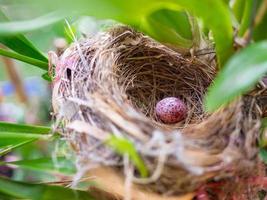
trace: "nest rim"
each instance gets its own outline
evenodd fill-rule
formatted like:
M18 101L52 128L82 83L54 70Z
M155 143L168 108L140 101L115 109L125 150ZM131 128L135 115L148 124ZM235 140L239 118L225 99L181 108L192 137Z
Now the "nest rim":
M243 148L234 144L240 136L240 132L229 136L225 131L232 131L237 127L243 131L252 132L254 137L259 127L257 120L248 119L241 123L240 118L245 116L242 111L244 105L243 98L211 115L204 112L202 104L203 97L207 88L211 83L216 73L215 65L209 65L197 58L192 59L184 58L178 53L140 33L135 32L127 27L116 27L110 31L100 34L91 40L83 40L69 48L66 54L62 56L57 69L59 81L57 77L54 88L53 106L57 114L61 114L57 121L63 120L65 114L60 113L67 98L71 97L71 104L76 104L74 111L78 107L89 107L90 109L75 113L92 112L88 118L87 125L83 125L96 133L90 133L81 128L82 124L74 124L77 117L65 116L66 128L63 134L79 153L82 144L76 141L75 134L83 132L100 141L104 139L108 131L112 131L115 136L128 136L144 159L147 156L146 165L152 165L151 172L157 170L157 161L161 158L150 152L154 147L144 154L143 148L155 137L164 137L164 144L161 148L173 145L177 146L167 157L172 157L170 161L163 160L165 165L162 174L155 180L160 180L160 176L166 176L162 179L170 178L177 170L182 172L177 176L186 175L186 179L182 181L171 188L172 192L166 191L170 195L193 190L206 180L210 179L209 175L215 176L215 172L224 171L215 177L230 176L238 170L234 170L228 174L225 166L228 162L236 163L241 161L248 162L255 154L254 144L255 138L245 138L240 142L247 145ZM145 106L148 111L142 109L135 100L153 90L155 87L164 91L166 96L178 96L186 102L194 95L197 100L187 106L198 111L188 115L187 119L181 123L169 125L163 124L156 119L154 109L156 102L165 97L159 92L147 100L147 104L153 104L149 107ZM67 92L59 91L75 79L75 72L68 75L67 69L73 70L78 69L81 74L86 69L87 81L80 92L87 93L79 99L79 94L72 95L73 85L70 85ZM159 59L156 72L155 65L150 63L150 67L138 69L140 58L139 52L132 53L137 47L143 46L143 55ZM186 84L188 88L175 85L179 88L185 88L185 92L180 96L169 88L170 82L163 82L171 74L175 74L170 81L183 80L188 77ZM121 164L121 159L115 154L104 147L103 152ZM137 90L130 91L130 83L138 85L140 80L146 91ZM136 178L134 181L140 184L151 184L153 189L161 186L154 181L147 182ZM155 78L155 73L157 78L163 75L163 79L148 89L144 85L151 85L151 79ZM91 158L78 154L80 167ZM79 139L87 148L93 144L80 138ZM160 193L165 193L166 188L154 189ZM161 179L160 184L165 183L169 186L173 184ZM108 128L101 124L101 121L109 123ZM120 120L130 122L126 125L120 124ZM224 120L229 122L228 126L221 125ZM175 60L180 59L168 65L167 60ZM188 72L185 66L190 66L192 71ZM239 155L246 148L246 155ZM180 155L187 156L188 160L182 159ZM185 184L191 184L191 187L185 188ZM83 60L80 53L85 51ZM112 117L106 115L105 112L110 112ZM108 164L99 159L100 164ZM89 61L84 68L80 66ZM93 99L90 103L86 102L89 98ZM143 76L137 76L136 70ZM201 80L194 79L200 75ZM109 50L118 47L114 52ZM166 55L165 62L161 60ZM83 73L79 79L84 79ZM193 79L193 84L187 81ZM196 86L196 80L201 83ZM173 151L181 151L180 153L174 153ZM133 55L135 60L128 56ZM165 64L169 67L162 68ZM167 73L173 67L173 71ZM213 144L205 148L209 143ZM128 46L133 47L130 51ZM252 149L251 154L247 151ZM158 143L152 145L160 146ZM152 50L147 53L147 49ZM74 83L77 88L78 83ZM196 153L196 149L201 153ZM123 50L127 53L122 54ZM219 139L215 139L219 135Z

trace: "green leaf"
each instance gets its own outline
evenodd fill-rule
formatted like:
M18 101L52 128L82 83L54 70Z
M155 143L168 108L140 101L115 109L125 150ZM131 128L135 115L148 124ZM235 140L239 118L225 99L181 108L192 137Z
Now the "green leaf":
M13 35L1 36L0 34L0 42L9 48L18 53L21 54L41 60L47 62L47 58L39 51L35 48L33 44L23 35L21 34L16 34L18 35ZM0 8L0 22L8 22L9 20L2 11Z
M36 48L34 46L25 36L21 34L16 34L18 35L0 35L0 43L4 44L7 47L18 53L28 57L36 59L46 63L48 62L48 59ZM6 22L10 21L8 19L2 11L0 9L0 21L2 22Z
M259 41L262 40L267 39L267 11L266 9L264 14L263 12L263 15L261 19L258 23L256 27L254 27L253 34L253 38L255 41ZM263 0L259 7L258 12L260 11L261 7L267 6L267 4L266 0Z
M29 125L23 124L18 124L6 122L0 122L0 135L2 131L3 132L10 132L23 133L27 133L44 134L49 134L51 130L51 128L50 127L38 126Z
M214 37L218 59L220 64L223 65L233 53L233 31L231 21L231 15L228 6L221 0L155 0L130 0L126 1L120 0L75 0L77 1L66 0L63 5L59 0L49 0L40 2L40 5L45 5L49 4L55 8L62 9L66 11L75 10L81 13L104 19L108 18L117 20L123 23L137 27L152 13L158 10L166 9L179 11L182 7L203 20L206 26L212 30ZM161 41L166 40L166 36L168 39L168 34L158 30L158 36L155 28L152 35ZM166 24L164 21L163 27L168 27L172 40L174 37L174 33L170 31L173 28L175 31L175 27L170 27L170 23ZM29 28L29 23L25 23L25 30ZM176 26L173 22L171 24Z
M26 169L34 170L51 173L60 173L70 175L74 174L76 171L76 169L73 162L64 157L58 157L54 160L51 158L43 158L28 160L22 160L11 162L0 163L0 164L5 165L10 165L15 166Z
M37 134L29 133L24 133L6 132L0 132L0 154L6 153L9 150L13 150L13 149L29 143L39 139L46 140L50 139L50 136L48 135Z
M43 74L42 77L43 79L49 82L52 82L52 77L47 73L49 72L47 72Z
M192 35L190 22L187 14L185 11L181 10L176 11L176 10L161 9L154 12L150 15L147 17L152 19L159 22L159 23L171 28L172 29L184 38L187 39L192 40ZM161 27L156 27L159 28Z
M230 0L223 0L226 5L229 5Z
M259 156L264 163L267 164L267 150L263 148L260 148L259 151Z
M0 34L0 43L4 44L7 47L18 53L44 62L48 62L47 58L37 49L36 49L30 41L24 36L20 34L19 35L7 36L1 36Z
M0 199L3 200L12 200L15 198L11 196L0 192ZM18 198L17 200L19 200Z
M0 148L0 156L4 155L10 152L15 149L23 146L28 145L28 144L33 142L37 140L35 139L28 139L30 140L26 140L20 143L16 144L9 145L2 148Z
M15 199L19 198L23 199L40 200L53 200L57 199L72 200L93 200L93 199L90 194L84 191L75 190L71 190L71 189L58 186L49 185L41 184L34 184L23 182L15 181L0 177L0 191L1 193L6 195L11 196Z
M267 127L267 117L266 117L262 119L261 126L261 131L265 130Z
M241 22L241 23L238 34L239 36L243 36L246 30L248 29L251 22L251 19L253 12L254 1L257 1L255 0L246 0L245 2L245 6L243 16Z
M0 122L0 155L6 154L16 148L26 145L39 139L44 139L46 140L50 138L49 134L50 132L50 127L34 126L21 124L17 124L4 122Z
M18 144L32 140L43 139L49 139L49 136L47 135L38 134L28 133L27 132L25 133L5 132L0 132L0 148L6 147L12 145L18 145Z
M231 15L229 10L227 6L223 1L219 0L173 0L178 4L202 19L207 27L211 29L213 34L216 46L216 50L218 59L220 65L223 66L226 61L230 58L234 51L233 46L233 32L231 20ZM223 29L223 34L221 33Z
M192 41L192 37L191 26L187 15L185 11L177 11L165 9L161 9L154 12L145 18L141 27L140 27L144 32L153 37L157 40L164 43L167 43L183 47L188 48L192 47L193 42Z
M205 104L207 111L211 112L228 103L240 95L244 94L250 90L264 75L267 71L267 41L263 41L258 43L253 44L246 48L242 50L231 58L225 66L218 75L214 82L209 89L207 95L205 99Z
M147 177L148 175L148 171L146 167L144 162L137 152L133 144L128 140L124 138L114 137L116 136L111 136L106 142L107 145L111 147L117 152L123 155L125 154L129 156L130 160L132 161L139 171L142 177Z
M217 55L219 63L222 65L230 58L234 51L233 46L233 32L231 20L231 15L227 5L223 1L219 0L169 0L161 1L163 0L135 1L131 0L129 1L102 0L95 2L86 1L88 5L92 5L86 12L90 15L102 18L112 18L131 25L132 24L136 25L147 16L154 11L164 8L167 8L171 10L180 10L181 6L195 15L201 18L204 22L207 27L211 29L213 33L216 46ZM159 31L158 37L162 38L160 41L166 40L167 34L162 34L162 31ZM85 1L81 1L81 5L85 5ZM141 7L138 5L142 5ZM156 37L155 35L152 36Z
M246 3L244 3L244 0L235 0L233 4L232 8L234 15L239 23L241 23L242 18L244 11L244 10Z
M36 66L44 70L48 70L48 63L43 61L37 60L37 59L25 56L24 55L9 51L0 48L0 55L15 59L16 59L23 62Z
M8 36L13 35L15 35L19 33L23 33L33 31L50 25L64 19L64 18L70 14L68 14L61 12L54 12L38 17L34 19L22 21L0 22L0 35Z
M266 147L267 145L267 136L265 132L265 131L267 128L267 117L266 117L262 119L261 122L260 134L259 141L259 146L262 147Z
M65 26L64 29L64 33L65 37L69 44L73 42L74 42L73 34L74 35L76 36L77 31L74 25L69 25L71 26Z
M24 35L20 34L15 34L17 35L0 35L0 42L6 46L7 47L20 54L30 57L46 62L49 60L34 46ZM8 22L10 21L0 9L0 21L3 22Z

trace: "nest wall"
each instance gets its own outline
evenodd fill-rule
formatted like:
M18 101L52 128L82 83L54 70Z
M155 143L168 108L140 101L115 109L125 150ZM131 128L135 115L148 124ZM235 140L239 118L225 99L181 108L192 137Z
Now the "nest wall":
M203 108L203 98L216 73L215 65L194 57L188 58L142 34L124 26L117 26L106 32L102 32L91 38L82 39L67 49L57 62L53 93L53 106L56 119L55 126L62 134L72 147L76 154L78 171L83 174L88 170L101 166L109 166L117 170L122 176L146 190L168 195L175 195L195 190L199 185L209 180L226 178L239 174L245 175L251 172L254 166L253 162L257 157L256 141L259 130L259 116L256 111L257 103L252 96L242 97L213 114L206 114ZM158 101L168 96L175 96L181 98L186 104L189 111L186 119L179 123L168 125L161 123L155 115L155 106ZM128 157L120 154L112 148L106 145L105 141L112 135L125 138L132 142L138 153L142 158L149 171L149 177L141 178L138 171Z

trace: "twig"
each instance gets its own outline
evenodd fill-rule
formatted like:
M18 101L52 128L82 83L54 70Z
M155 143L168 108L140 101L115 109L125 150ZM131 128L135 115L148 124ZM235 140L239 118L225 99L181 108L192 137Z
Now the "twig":
M11 59L6 57L2 57L3 63L4 61L4 66L9 77L9 78L13 85L15 89L17 97L18 97L19 101L23 103L24 104L28 104L28 98L26 94L25 90L23 86L24 85L23 82L20 77L15 67L14 63Z

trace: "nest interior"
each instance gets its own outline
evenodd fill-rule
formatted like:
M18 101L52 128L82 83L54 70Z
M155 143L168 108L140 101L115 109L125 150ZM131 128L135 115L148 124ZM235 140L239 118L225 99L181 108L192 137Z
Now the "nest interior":
M257 152L255 143L259 127L257 114L251 114L256 105L252 98L240 98L225 108L211 115L206 114L203 109L202 101L207 88L211 84L216 72L215 67L196 58L185 58L180 54L142 34L124 26L118 26L108 31L99 33L95 37L80 40L67 49L57 62L53 93L53 106L56 119L55 126L60 131L76 152L78 171L83 172L102 165L111 166L120 171L126 176L126 180L142 185L143 188L168 195L175 195L194 190L202 183L213 178L223 178L231 176L236 173L246 172L253 167L251 160L256 159ZM155 105L160 99L170 96L180 97L187 105L189 112L186 119L182 122L171 125L166 125L159 122L155 114ZM104 143L112 135L125 138L131 141L142 158L149 171L149 177L143 179L139 176L138 171L130 160Z
M204 114L202 106L202 99L206 89L211 82L216 71L211 66L203 64L194 60L186 60L180 55L178 53L152 42L146 38L142 38L137 35L138 38L133 38L137 43L134 45L131 44L124 47L120 53L114 71L117 77L117 83L127 96L127 98L134 108L145 114L147 116L152 120L157 120L157 116L155 114L155 107L157 102L166 97L179 97L186 103L189 111L186 121L186 123L195 123L203 119Z

